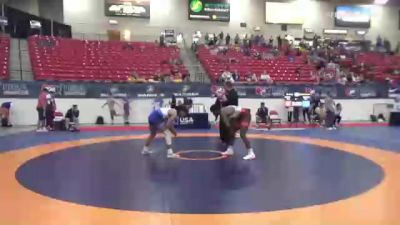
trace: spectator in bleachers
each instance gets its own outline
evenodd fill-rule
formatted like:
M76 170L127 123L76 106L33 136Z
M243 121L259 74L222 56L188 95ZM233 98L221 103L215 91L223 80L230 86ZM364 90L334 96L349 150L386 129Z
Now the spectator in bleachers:
M54 40L40 40L39 42L39 46L41 47L45 47L50 48L55 46L56 44Z
M383 45L386 51L387 52L391 52L391 44L389 40L385 38L383 42Z
M254 41L254 45L256 46L259 46L260 44L260 36L258 35L253 36L254 40L253 38Z
M214 43L214 45L217 45L218 43L218 38L216 34L214 33L213 39Z
M273 45L273 38L274 37L270 36L269 41L268 45L269 43L269 47L272 47Z
M330 61L326 66L327 69L336 69L337 65L331 60Z
M277 38L278 49L281 49L282 45L282 39L280 35L278 35Z
M229 34L230 33L228 33L225 39L225 43L228 47L230 44L230 42L231 38Z
M264 35L261 35L260 38L258 45L261 46L265 46L265 40Z
M219 40L223 40L224 38L224 34L222 30L219 34Z
M248 47L251 49L253 46L255 38L253 34L252 33L248 41Z
M269 74L264 70L260 77L260 80L269 84L273 83L273 81Z
M236 70L232 73L232 77L234 81L240 81L240 75L238 71Z
M268 120L268 113L269 111L267 107L266 107L264 102L261 102L260 109L259 107L256 113L256 122L257 124L261 123L265 123L266 124Z
M256 74L257 73L252 73L251 78L251 82L257 83L258 82L258 78Z
M67 112L65 118L65 120L66 130L71 131L79 131L79 110L77 105L73 105Z
M230 81L230 82L234 81L232 75L231 71L230 73L228 66L225 71L222 73L221 77L221 81L224 82Z
M122 47L123 50L133 50L134 48L131 44L127 43L125 43Z
M235 38L234 39L234 44L237 45L240 43L240 39L239 34L236 34Z
M205 35L205 44L208 44L209 42L209 35L208 31Z
M161 34L159 38L159 41L160 47L165 47L165 38L163 34Z
M382 39L380 35L378 35L376 42L376 47L379 48L383 46Z

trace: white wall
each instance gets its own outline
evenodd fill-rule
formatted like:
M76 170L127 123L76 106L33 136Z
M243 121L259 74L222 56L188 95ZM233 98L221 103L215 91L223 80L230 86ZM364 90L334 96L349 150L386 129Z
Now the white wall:
M89 33L106 34L108 29L114 29L121 30L128 29L132 31L134 41L144 39L151 40L159 35L160 32L166 28L173 28L178 32L183 32L186 37L190 37L193 32L197 30L204 32L218 33L222 30L230 33L250 33L255 26L261 26L261 33L268 36L273 35L289 33L301 37L303 33L303 28L311 28L320 35L323 28L334 28L334 21L333 16L335 5L334 3L313 1L304 4L300 10L307 10L307 16L303 26L288 25L288 32L280 31L280 25L265 24L265 11L264 0L231 0L231 19L230 23L218 22L194 21L188 21L188 0L151 0L151 18L149 19L114 17L120 24L116 26L112 26L108 24L108 18L104 16L104 7L103 0L64 0L64 22L72 25L73 33L78 37L77 33ZM378 6L374 6L372 22L367 38L375 40L378 34L388 38L394 47L400 39L400 33L398 25L398 13L399 7ZM240 22L247 22L248 28L240 28ZM353 31L349 30L349 38L356 38Z
M81 123L91 124L95 123L97 116L104 116L106 124L110 122L108 110L105 106L102 110L101 106L105 103L105 100L99 99L58 99L56 100L58 111L65 113L74 104L78 104L81 115L80 117ZM389 99L367 99L365 100L336 100L336 102L340 102L343 106L343 120L351 121L356 121L369 120L369 116L373 113L373 108L374 104L383 103L393 103L393 100ZM12 111L12 122L16 125L32 125L37 123L37 114L35 109L37 103L37 99L0 99L0 102L11 101L13 102ZM287 111L284 106L284 101L281 99L240 99L239 103L241 106L248 107L252 110L252 114L254 115L261 101L264 101L270 110L277 110L285 122L286 120ZM148 114L152 111L152 100L141 100L137 99L132 101L132 111L130 119L132 123L146 123ZM206 106L207 111L216 100L212 98L194 98L194 103L200 103ZM115 122L122 123L122 118L117 118ZM215 118L210 114L209 117L211 121ZM163 103L168 103L169 99L165 99ZM122 109L117 110L118 113L122 113Z

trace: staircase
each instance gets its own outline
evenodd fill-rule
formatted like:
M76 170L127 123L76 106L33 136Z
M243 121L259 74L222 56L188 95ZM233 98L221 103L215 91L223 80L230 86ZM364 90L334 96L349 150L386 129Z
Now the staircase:
M28 46L27 40L23 39L18 39L12 38L11 41L10 65L10 80L34 81L34 78L30 61Z
M190 74L190 78L191 82L211 83L208 76L201 64L198 60L193 50L192 50L190 44L189 46L185 40L184 39L184 44L181 48L180 54L184 64L187 68Z

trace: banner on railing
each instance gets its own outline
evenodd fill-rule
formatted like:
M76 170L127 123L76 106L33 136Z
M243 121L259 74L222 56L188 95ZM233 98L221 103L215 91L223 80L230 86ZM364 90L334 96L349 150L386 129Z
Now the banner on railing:
M115 97L142 98L154 98L158 96L168 98L174 95L177 97L211 97L216 90L224 87L198 83L172 84L118 84L96 83L53 82L20 82L6 81L0 83L0 98L37 98L41 89L46 86L54 90L56 98L105 98L111 95ZM234 86L241 98L282 98L287 93L293 93L297 92L304 93L308 93L314 90L322 96L326 96L329 92L334 98L347 99L374 98L388 98L388 85L381 83L368 83L362 84L345 86L341 85L274 85L270 86L256 85L242 85Z

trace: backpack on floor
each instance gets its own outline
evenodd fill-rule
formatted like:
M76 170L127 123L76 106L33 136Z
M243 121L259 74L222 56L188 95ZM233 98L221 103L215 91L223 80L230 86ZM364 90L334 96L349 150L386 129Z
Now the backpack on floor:
M102 116L98 116L96 120L96 125L104 125L104 118Z

